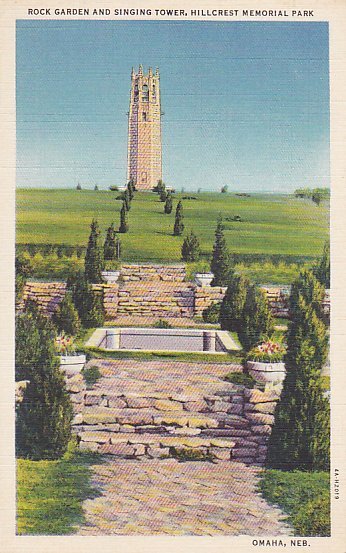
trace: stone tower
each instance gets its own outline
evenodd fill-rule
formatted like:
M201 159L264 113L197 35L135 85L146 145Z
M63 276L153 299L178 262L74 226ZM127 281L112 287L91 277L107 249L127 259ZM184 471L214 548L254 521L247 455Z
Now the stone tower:
M128 180L133 179L137 189L142 190L154 188L162 177L161 117L160 90L160 78L158 68L154 75L150 67L148 71L148 74L144 75L142 66L140 65L137 75L132 68L131 80L130 103L128 117L128 167L127 176Z

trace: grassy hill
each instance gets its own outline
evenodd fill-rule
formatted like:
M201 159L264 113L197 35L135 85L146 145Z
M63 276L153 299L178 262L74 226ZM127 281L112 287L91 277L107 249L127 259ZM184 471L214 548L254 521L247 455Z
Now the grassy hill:
M212 248L217 217L220 212L224 218L226 239L231 252L256 254L281 254L299 256L319 256L328 233L328 206L324 204L318 207L310 201L282 195L253 195L246 197L220 193L176 194L172 215L163 214L163 206L155 193L137 193L129 214L130 232L121 236L123 245L123 258L129 261L178 261L183 238L172 236L176 201L186 195L195 196L198 200L183 200L185 231L192 229L200 238L203 255L209 255ZM86 245L92 217L98 218L102 232L114 221L118 227L121 202L116 200L117 192L104 191L21 189L17 191L17 243L44 243ZM243 222L226 221L239 214Z

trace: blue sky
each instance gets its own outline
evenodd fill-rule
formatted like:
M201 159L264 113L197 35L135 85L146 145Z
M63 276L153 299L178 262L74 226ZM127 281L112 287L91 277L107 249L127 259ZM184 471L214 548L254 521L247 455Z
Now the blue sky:
M328 27L327 23L108 21L17 21L17 185L28 187L74 187L79 181L85 189L97 185L105 189L112 184L126 183L127 123L131 67L160 67L161 80L163 159L163 176L166 183L177 188L216 190L225 184L235 191L272 191L289 192L298 187L329 186L329 98Z

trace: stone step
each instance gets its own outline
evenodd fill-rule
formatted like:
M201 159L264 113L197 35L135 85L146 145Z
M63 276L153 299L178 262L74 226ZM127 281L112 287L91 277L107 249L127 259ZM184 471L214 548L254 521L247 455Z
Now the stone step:
M85 407L81 415L81 424L88 425L115 423L122 425L143 426L143 425L164 426L184 427L205 429L206 428L221 428L229 426L236 428L248 428L250 423L244 418L236 414L220 413L215 412L211 413L192 412L183 410L171 411L167 411L150 408L135 409L127 408L104 408L95 406ZM163 407L166 404L159 404Z
M150 458L173 457L179 452L183 454L190 455L191 450L207 457L214 457L218 459L230 460L235 442L229 439L207 438L202 439L197 437L181 436L163 436L154 434L120 433L112 433L92 431L93 432L82 432L79 436L80 441L79 446L81 450L97 452L101 454L108 454L120 457L134 457L145 456Z

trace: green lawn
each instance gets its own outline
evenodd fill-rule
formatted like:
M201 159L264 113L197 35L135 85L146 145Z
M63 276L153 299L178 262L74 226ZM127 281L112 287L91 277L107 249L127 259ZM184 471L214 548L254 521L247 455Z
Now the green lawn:
M247 254L275 254L314 257L322 252L323 244L328 235L328 205L324 204L318 207L310 201L282 195L252 195L248 197L240 197L233 194L210 193L190 194L196 196L198 200L183 200L185 231L193 229L200 239L203 256L211 253L216 222L219 212L224 218L226 239L231 252ZM98 219L103 233L113 220L118 227L121 202L116 200L117 192L103 191L83 191L55 189L18 189L17 194L17 243L43 243L86 245L89 233L89 226L93 217ZM130 232L121 236L123 247L123 261L147 261L174 262L179 261L183 237L173 237L174 211L169 215L163 214L163 205L155 193L137 193L129 213ZM239 214L243 222L226 221ZM175 194L174 206L184 194Z
M97 462L101 462L98 456L85 453L72 452L66 454L62 459L54 461L35 461L18 459L17 464L17 534L24 535L64 535L74 533L76 525L83 521L82 502L87 498L95 497L96 491L91 487L90 482L91 474L90 467L97 457Z
M330 474L327 472L304 472L300 471L286 472L278 470L266 470L263 474L260 481L259 488L263 496L271 503L279 506L288 514L288 522L293 526L296 535L303 536L330 536Z

